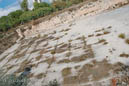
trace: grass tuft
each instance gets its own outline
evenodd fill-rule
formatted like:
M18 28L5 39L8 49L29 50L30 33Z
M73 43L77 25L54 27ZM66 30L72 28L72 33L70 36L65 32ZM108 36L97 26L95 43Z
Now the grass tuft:
M64 68L62 71L62 74L64 77L70 75L71 73L71 68L69 66L68 68Z
M128 45L129 43L129 39L126 39L125 41Z
M120 33L118 37L122 39L126 38L125 37L125 35L126 34L122 33L121 34Z
M104 31L103 34L109 34L111 32L107 31Z
M119 55L121 56L119 57L124 57L128 58L129 56L129 54L123 53Z

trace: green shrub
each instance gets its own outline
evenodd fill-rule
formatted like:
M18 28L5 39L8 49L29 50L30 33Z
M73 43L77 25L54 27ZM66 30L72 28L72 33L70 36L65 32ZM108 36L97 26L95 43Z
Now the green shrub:
M0 31L3 32L7 31L10 27L11 26L6 23L0 23Z
M53 13L53 9L50 7L43 7L45 8L40 8L33 11L28 11L23 13L20 17L21 24L22 23L24 23L30 21L34 19L36 19L40 17L42 17L51 13L52 11Z
M54 80L49 82L48 85L45 86L60 86L56 79Z
M27 22L33 19L34 19L35 16L34 15L33 11L27 11L23 13L20 17L20 22L23 23Z
M16 11L9 13L8 16L15 19L15 18L19 18L22 13L23 15L23 11L21 10L16 10Z
M61 10L67 7L66 1L56 0L58 1L54 1L52 4L53 7L58 10Z
M0 18L0 31L7 31L5 30L9 29L10 25L8 24L9 20L9 17L8 16L4 16Z
M77 4L81 2L83 2L83 0L69 0L69 2L71 2L73 4Z
M3 38L4 36L4 35L0 33L0 38Z
M119 38L125 39L123 38L125 38L125 34L124 33L120 33L122 34L119 34Z
M1 70L0 73L0 86L27 86L28 81L26 77L22 80L19 80L17 76L16 78L16 76L12 74L8 75L4 75L4 74Z
M40 8L34 11L34 13L36 17L37 18L47 15L53 12L53 9L50 7L43 7L45 8Z
M33 6L34 4L34 10L37 9L46 7L50 7L51 6L47 3L45 2L37 3L39 2L34 2Z
M9 23L11 27L11 28L16 26L16 25L20 24L20 18L19 20L20 16L24 13L23 12L22 10L17 10L8 14L9 19Z
M28 11L28 1L27 0L23 0L21 4L20 3L22 10L27 11Z
M20 14L21 16L23 12L20 10L16 10L16 11L9 13L8 16L4 16L0 18L0 31L6 31L10 28L14 27L20 23L19 16L20 18Z

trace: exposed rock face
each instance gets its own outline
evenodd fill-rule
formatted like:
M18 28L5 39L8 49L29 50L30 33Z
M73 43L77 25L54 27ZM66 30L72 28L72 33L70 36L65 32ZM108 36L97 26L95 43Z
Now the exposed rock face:
M85 3L78 5L80 6L75 6L68 10L60 14L55 16L50 19L45 21L33 26L31 30L26 30L24 33L25 37L29 37L40 33L49 29L52 29L57 27L63 24L71 23L73 21L81 17L82 16L89 16L94 15L108 9L112 9L117 8L129 3L129 0L96 0L98 1L94 0L92 0L96 2L93 2L90 0L89 2L85 2Z
M19 37L19 40L25 37L24 33L29 30L32 30L30 29L34 26L30 25L26 25L28 26L21 25L23 26L19 26L16 30L17 33Z
M22 38L24 37L24 35L22 31L20 30L22 29L17 29L16 31L19 37Z
M112 86L111 79L115 77L116 71L120 70L119 68L114 71L115 68L122 65L128 65L129 57L120 57L120 54L124 52L128 54L129 53L128 44L125 43L125 39L121 39L118 37L121 32L128 36L129 34L128 29L129 23L129 19L127 18L129 14L129 5L116 10L96 15L95 14L103 11L107 9L114 9L114 7L118 7L122 5L129 3L127 0L103 0L100 2L99 1L83 5L79 8L70 10L53 17L49 20L47 20L39 24L34 21L29 27L29 25L21 27L17 31L20 37L22 38L26 37L30 37L29 39L25 39L21 40L10 48L0 55L0 68L2 68L6 74L10 74L14 73L17 75L24 71L24 67L31 65L32 69L30 77L31 81L29 86L41 86L45 85L56 78L62 86ZM39 33L42 33L34 38L30 36L34 36ZM73 21L80 18L83 18L76 21ZM88 17L91 15L95 15L96 16ZM111 1L113 3L108 3ZM44 31L44 33L40 32Z

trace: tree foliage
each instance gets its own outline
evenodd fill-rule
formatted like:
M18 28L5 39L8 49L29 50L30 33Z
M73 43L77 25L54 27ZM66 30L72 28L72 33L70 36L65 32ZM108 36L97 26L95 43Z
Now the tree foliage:
M33 11L28 11L23 13L20 17L20 21L23 23L36 19L40 17L42 17L49 14L53 12L53 9L50 7L43 7L45 8L40 8Z
M28 4L27 0L23 0L21 4L21 6L22 10L17 10L8 14L7 16L4 16L0 18L0 31L6 31L11 28L15 27L20 24L23 24L32 20L48 15L55 11L61 10L68 7L72 6L73 4L77 4L86 0L58 0L54 1L50 4L46 3L47 2L42 2L40 3L34 2L34 9L32 10L28 10Z
M65 1L64 1L56 0L58 1L54 1L52 4L53 7L58 10L62 10L63 9L67 7L65 6L67 6Z
M27 11L28 11L28 1L27 0L23 0L21 4L21 6L22 10Z
M33 6L34 4L34 9L37 9L45 7L50 7L50 4L49 4L45 2L37 3L39 2L34 2Z
M9 13L8 16L2 16L0 19L0 31L5 31L9 29L10 28L14 27L19 24L20 24L20 19L19 21L20 16L24 13L23 12L22 10L16 10L16 11Z

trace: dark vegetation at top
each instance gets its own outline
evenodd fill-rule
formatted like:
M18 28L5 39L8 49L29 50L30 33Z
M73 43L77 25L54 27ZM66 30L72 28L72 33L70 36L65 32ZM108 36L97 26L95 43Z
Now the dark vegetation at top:
M43 17L47 15L49 15L54 12L56 12L65 8L67 8L75 4L77 4L81 2L85 1L87 0L58 0L54 1L50 4L49 4L45 2L40 2L42 3L35 2L33 3L34 7L31 11L30 9L29 11L28 6L27 0L23 0L21 4L21 10L17 10L8 14L7 16L2 16L0 19L0 32L5 32L12 28L13 28L21 24L27 23L28 22L32 20L39 19L37 18ZM2 37L4 36L0 34L1 35L0 37Z

